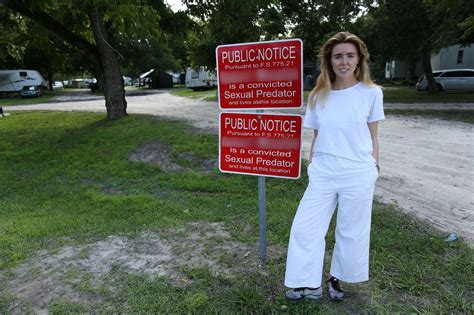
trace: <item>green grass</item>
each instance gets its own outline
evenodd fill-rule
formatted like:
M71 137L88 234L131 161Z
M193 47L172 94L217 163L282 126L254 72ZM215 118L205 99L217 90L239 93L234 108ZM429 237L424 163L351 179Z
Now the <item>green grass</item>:
M450 93L442 92L434 94L430 94L427 92L418 92L415 88L411 87L401 87L387 86L383 87L384 101L386 103L456 103L474 103L474 93ZM305 100L308 98L310 91L304 90L304 96Z
M452 93L442 92L434 94L430 94L424 91L420 92L416 91L416 89L411 87L383 87L384 98L384 102L389 103L474 103L474 93Z
M155 231L182 226L190 222L224 222L233 240L249 244L258 244L257 179L252 176L221 174L217 170L203 171L200 162L217 156L217 136L197 133L183 122L157 119L145 116L130 116L115 122L104 121L102 114L41 112L16 113L0 122L0 276L13 277L11 270L35 255L38 250L54 251L64 245L86 244L113 235L135 235L141 231ZM315 303L289 303L283 299L284 254L270 259L265 266L229 278L213 274L206 268L182 268L183 273L190 281L186 286L174 287L167 278L151 278L146 275L132 275L115 268L101 279L108 285L94 285L94 281L85 273L74 288L88 298L87 302L68 301L65 297L54 300L47 306L52 313L215 313L274 313L307 314L350 313L472 313L474 252L461 241L445 243L441 234L387 205L375 204L371 242L371 280L366 284L345 286L348 296L345 302L332 303L326 299ZM292 217L308 182L305 172L300 180L267 179L267 235L269 245L286 249ZM128 162L128 155L146 142L158 139L169 146L171 157L178 161L185 155L195 157L187 162L188 171L165 173L157 166ZM0 313L7 313L10 305L18 302L0 280ZM328 253L332 250L334 239L334 221L328 235ZM117 194L106 193L111 189L121 192ZM237 262L227 259L230 265Z
M474 103L474 93L449 93L443 92L434 94L430 94L427 92L418 92L412 87L400 87L388 86L383 88L384 98L384 102L389 103ZM206 91L192 91L191 89L175 90L172 94L179 96L197 99L204 99L210 101L217 101L216 90ZM304 90L304 100L306 101L310 92L309 90Z
M208 90L200 91L193 91L192 89L184 88L178 88L174 90L173 90L171 94L178 96L190 98L195 99L201 99L209 101L217 101L217 89Z
M8 106L27 105L43 103L47 103L51 102L54 97L61 96L66 96L69 94L80 92L86 95L91 95L90 89L86 89L84 88L80 89L76 88L65 88L52 91L48 90L43 90L42 96L35 98L26 98L22 99L19 95L19 93L11 93L6 97L0 98L0 106ZM137 89L134 87L126 87L126 90L132 90ZM95 95L104 95L104 92L96 92Z
M419 116L431 118L438 118L448 120L461 121L467 123L474 124L474 110L451 109L447 110L439 110L405 109L389 109L384 110L386 114L402 115L407 116Z
M0 106L26 105L50 102L53 97L62 93L64 92L56 91L43 91L43 92L42 96L35 98L21 98L18 93L11 94L7 97L3 98L0 98Z

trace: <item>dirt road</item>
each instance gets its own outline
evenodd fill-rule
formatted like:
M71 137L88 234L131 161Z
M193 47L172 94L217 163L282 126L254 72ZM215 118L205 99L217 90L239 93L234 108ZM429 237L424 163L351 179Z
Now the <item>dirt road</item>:
M382 201L395 204L404 211L410 213L423 220L445 233L456 233L474 247L474 156L473 125L457 122L435 119L388 115L386 120L380 124L381 163L382 171L377 184L376 198ZM192 100L173 96L163 90L157 94L153 94L127 97L129 114L137 113L189 120L196 127L217 131L219 109L216 103ZM105 112L104 100L91 100L89 101L63 102L33 105L5 107L5 111L26 110L48 110ZM441 108L465 108L474 109L474 104L424 104L420 105L386 104L386 108L427 108L432 109ZM303 136L303 157L307 157L312 132L306 129Z

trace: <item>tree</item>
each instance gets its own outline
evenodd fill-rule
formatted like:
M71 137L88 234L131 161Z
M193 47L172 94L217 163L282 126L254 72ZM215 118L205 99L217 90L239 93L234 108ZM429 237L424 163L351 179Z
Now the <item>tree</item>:
M145 41L156 37L158 16L157 11L150 6L147 1L133 0L114 1L110 0L91 0L87 1L71 0L58 1L52 0L39 1L13 0L1 0L1 4L15 14L19 14L23 17L30 19L56 35L69 45L79 49L88 60L99 83L102 87L105 95L107 114L107 119L117 119L126 115L126 102L120 63L120 54L116 39L126 38Z
M26 47L21 62L18 67L24 67L28 69L34 69L39 71L48 80L49 88L52 91L52 84L56 79L58 74L75 72L71 66L72 60L70 56L74 54L70 46L64 44L62 40L58 38L55 34L41 27L29 27L26 35L25 36ZM30 20L28 24L33 24Z
M293 26L291 33L292 37L297 37L302 39L304 43L304 60L317 61L320 47L327 39L335 33L341 31L350 31L357 33L353 26L355 21L363 8L363 0L343 0L339 1L325 0L299 1L297 0L281 0L282 12Z
M87 9L87 14L90 20L91 27L100 61L97 59L97 65L99 69L99 78L104 80L104 90L108 119L115 119L123 117L126 113L126 109L127 103L125 99L125 95L124 84L117 56L116 50L112 47L108 41L108 36L107 31L104 25L102 14L97 7L92 7Z
M407 62L412 70L407 73L407 79L412 77L414 65L421 59L423 70L428 80L428 91L432 93L437 91L437 85L432 73L431 60L431 53L435 52L444 47L458 43L468 43L474 41L474 28L470 29L469 22L474 12L474 5L473 1L461 0L382 0L370 9L369 14L370 18L366 19L365 29L377 30L373 37L378 53L386 59L395 58Z
M148 12L144 14L142 18L129 17L128 21L143 20L139 24L132 26L128 23L116 23L110 34L109 42L120 51L121 57L119 60L125 72L130 76L134 76L139 73L144 72L152 68L159 69L179 69L185 61L181 58L186 55L183 42L182 40L190 27L190 19L182 12L175 13L171 11L164 1L150 0L147 7ZM126 12L120 12L121 16L128 15L133 9L127 9Z
M285 31L283 19L278 16L279 9L277 1L263 0L255 0L247 1L231 0L221 1L217 0L201 1L184 0L183 2L187 5L189 14L197 19L197 26L190 35L187 41L188 57L193 67L204 65L211 69L216 68L215 50L218 45L246 42L254 42L263 39L274 39L283 36L282 31ZM267 19L272 17L279 17L271 21Z
M101 10L105 10L103 6L100 10L94 2L89 2L79 3L75 1L65 1L61 6L59 3L51 1L46 2L38 1L12 0L6 0L1 3L12 11L29 18L50 31L56 34L66 42L78 48L90 57L95 67L98 81L103 82L107 113L107 119L117 119L126 115L126 105L123 81L118 62L116 52L110 45L107 40L108 36L103 20L103 14ZM87 25L83 32L77 32L73 29L80 25L82 26ZM65 15L65 9L69 9L69 16L66 24ZM88 28L90 33L84 32ZM72 28L68 25L75 26Z
M470 44L474 42L474 2L466 0L424 0L425 5L429 6L429 11L431 22L432 37L431 39L434 50L437 50L456 43L463 44Z
M370 11L370 18L365 21L371 23L365 27L375 30L377 53L385 60L394 58L407 62L409 71L406 75L406 79L410 80L414 73L414 69L421 56L422 48L429 45L429 38L425 39L426 27L429 23L427 11L421 0L395 0L393 1L380 1L378 6L374 8Z
M41 26L39 26L31 20L18 14L13 14L7 10L4 6L0 6L0 15L2 18L0 24L0 44L1 68L8 69L22 69L22 68L38 70L49 82L50 89L52 89L52 83L60 77L63 78L83 71L83 65L74 63L78 59L77 49L73 49L71 45L68 45L56 35Z
M0 61L3 65L8 67L12 63L16 63L21 59L26 47L24 42L23 37L27 32L27 23L17 15L5 10L0 5Z
M373 25L366 25L366 29L371 28L375 30L375 43L379 56L385 60L390 59L398 59L406 62L409 66L409 70L405 77L411 80L417 62L421 59L423 68L427 78L428 84L428 88L431 93L436 91L437 87L432 72L430 58L431 58L432 46L430 28L431 22L429 14L429 7L421 0L384 0L378 2L376 6L372 7L369 12L370 19L365 20Z
M158 23L163 35L163 41L167 43L166 47L170 47L168 48L174 59L174 70L181 69L185 71L189 65L189 61L187 57L188 54L186 48L186 41L191 30L195 29L196 24L187 13L182 11L174 12L166 5L161 1L154 1L152 4L153 8L158 12L160 19Z

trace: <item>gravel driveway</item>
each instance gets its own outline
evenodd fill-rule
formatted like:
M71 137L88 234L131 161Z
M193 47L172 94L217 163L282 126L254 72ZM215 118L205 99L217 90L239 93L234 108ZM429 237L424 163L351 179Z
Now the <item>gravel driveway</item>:
M382 201L395 204L405 212L410 213L446 233L458 233L469 245L474 246L474 161L473 124L428 118L387 115L387 119L380 124L381 167L382 171L377 183L376 198ZM145 114L189 120L196 127L217 131L219 109L215 102L197 101L171 95L164 90L153 94L134 96L127 96L129 114ZM5 111L26 110L48 110L105 112L104 100L97 100L49 103L33 105L4 107ZM386 108L411 108L430 109L451 108L474 109L474 104L386 104ZM303 157L307 157L312 134L312 130L305 130L303 136ZM302 110L293 112L302 114Z

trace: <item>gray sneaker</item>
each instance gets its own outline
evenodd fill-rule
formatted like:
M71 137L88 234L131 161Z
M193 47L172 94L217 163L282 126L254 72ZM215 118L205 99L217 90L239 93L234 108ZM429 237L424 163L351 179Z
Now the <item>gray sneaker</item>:
M332 277L327 281L328 285L328 291L330 299L336 301L342 301L344 298L344 292L341 288L339 284L339 280L337 278L333 277Z
M314 300L322 298L323 292L322 287L317 288L313 288L303 287L301 288L295 288L287 291L285 295L285 297L289 300L296 301L304 299L312 299Z

